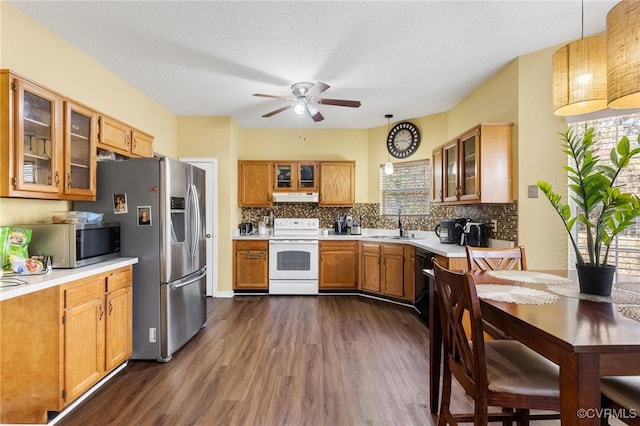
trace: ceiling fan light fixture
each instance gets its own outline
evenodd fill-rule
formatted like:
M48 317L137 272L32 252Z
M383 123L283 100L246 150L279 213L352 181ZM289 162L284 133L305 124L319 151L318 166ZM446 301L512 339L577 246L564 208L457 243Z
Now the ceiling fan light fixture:
M293 109L294 109L295 114L299 116L303 116L304 115L306 110L305 105L303 101L297 101L295 104Z

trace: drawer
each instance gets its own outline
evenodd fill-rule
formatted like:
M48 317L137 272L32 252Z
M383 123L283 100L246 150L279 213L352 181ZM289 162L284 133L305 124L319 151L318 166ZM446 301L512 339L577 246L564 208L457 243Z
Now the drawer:
M127 287L132 285L132 267L126 267L114 271L110 273L106 276L106 292L112 292L119 289Z
M104 295L104 279L103 275L98 277L93 277L78 281L64 286L62 290L63 294L64 308L67 309L98 298L102 298Z

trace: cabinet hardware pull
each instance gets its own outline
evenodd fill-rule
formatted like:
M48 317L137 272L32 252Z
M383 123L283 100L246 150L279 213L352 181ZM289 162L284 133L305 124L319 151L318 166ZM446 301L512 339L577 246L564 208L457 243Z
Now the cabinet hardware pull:
M60 172L56 171L55 176L55 185L57 188L60 182L60 178L59 173Z
M128 134L127 133L126 138L125 144L128 148L130 145L130 135Z
M104 314L104 309L102 304L101 302L99 306L100 310L99 319L101 321Z
M111 300L109 302L109 306L108 315L111 316L113 309L113 304Z
M69 172L67 175L67 181L68 181L67 185L68 189L71 189L72 187L72 182L71 175Z
M259 259L265 256L263 252L255 253L249 252L245 255L245 259Z

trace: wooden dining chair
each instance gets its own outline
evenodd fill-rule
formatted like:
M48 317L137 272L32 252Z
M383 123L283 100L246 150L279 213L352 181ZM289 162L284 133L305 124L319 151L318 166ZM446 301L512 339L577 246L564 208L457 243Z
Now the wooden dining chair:
M494 340L485 342L480 304L472 274L451 271L442 267L434 259L434 272L440 310L444 352L443 374L442 378L443 388L439 414L438 425L465 423L485 425L490 421L516 421L520 424L528 424L529 420L558 419L560 407L558 366L515 340ZM474 401L474 413L453 414L450 407L453 377ZM470 337L465 332L462 319L466 311L471 321ZM530 413L530 409L556 411L556 413ZM487 407L503 407L502 412L489 412Z
M468 270L512 270L516 269L523 270L527 270L526 256L524 247L510 248L486 248L466 246L468 266Z
M601 380L601 385L600 389L603 397L603 407L612 409L618 420L630 425L636 426L640 425L640 376L621 376L619 377L603 377Z

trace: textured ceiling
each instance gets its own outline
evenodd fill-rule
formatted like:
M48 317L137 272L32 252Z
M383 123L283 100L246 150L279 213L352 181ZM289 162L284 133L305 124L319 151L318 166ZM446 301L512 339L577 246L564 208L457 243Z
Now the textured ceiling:
M393 113L395 121L447 111L489 77L516 57L581 37L581 2L567 0L545 1L347 1L335 2L313 1L168 1L10 1L13 5L176 114L187 115L231 116L243 128L369 128L386 124L385 113ZM315 124L309 117L297 118L291 109L266 119L260 116L284 105L284 101L253 97L253 92L289 96L291 84L300 81L321 81L331 85L323 97L359 100L363 105L358 109L319 105L325 120ZM584 4L584 36L604 31L607 13L618 1L586 0Z

